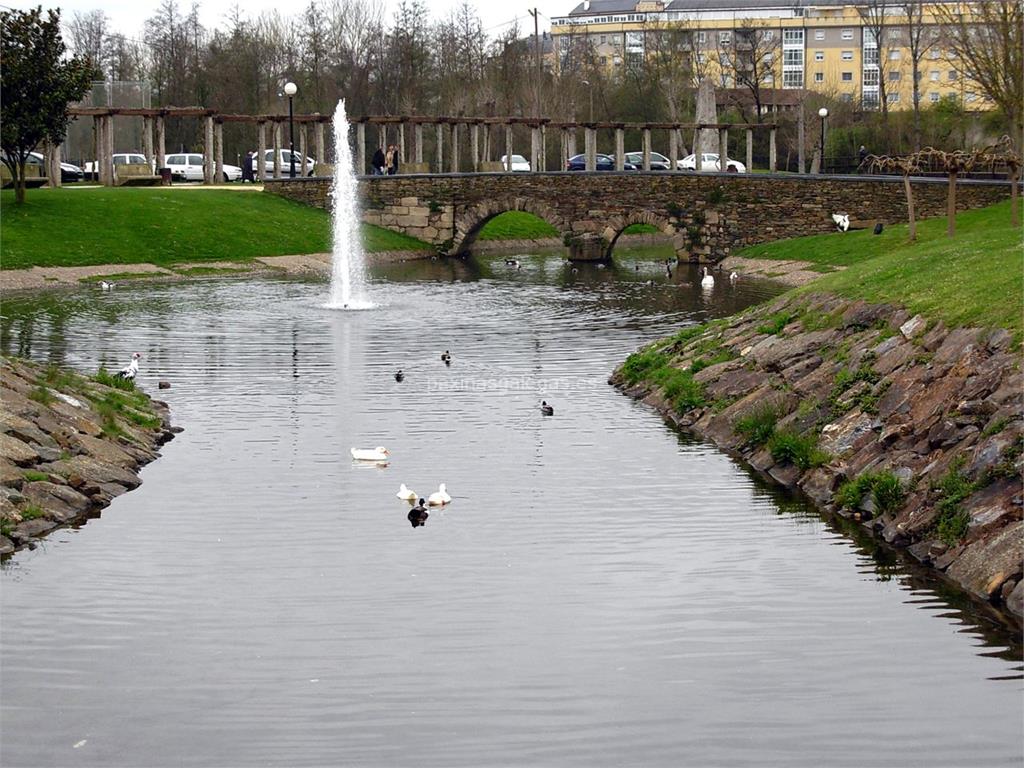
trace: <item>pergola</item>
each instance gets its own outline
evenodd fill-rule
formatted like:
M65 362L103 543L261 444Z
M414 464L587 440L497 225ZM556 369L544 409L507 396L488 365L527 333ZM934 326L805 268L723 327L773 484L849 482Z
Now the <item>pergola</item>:
M768 171L777 170L776 123L695 123L561 122L542 118L399 115L353 117L357 168L364 173L367 167L367 127L376 131L376 146L384 147L393 142L397 147L403 173L511 172L511 158L514 153L513 129L518 125L529 129L531 170L547 171L547 144L550 132L558 132L560 165L556 170L564 169L567 159L577 154L577 137L582 130L587 170L595 170L599 131L614 132L616 169L622 169L625 162L625 131L638 131L642 138L643 169L651 169L652 131L668 131L668 156L674 169L679 159L681 131L695 131L693 151L699 164L703 152L717 152L721 158L728 158L729 131L742 130L745 135L745 162L752 169L754 130L769 132ZM213 184L223 176L223 124L241 123L254 125L258 157L263 158L267 149L275 149L272 176L277 179L287 172L281 165L282 132L289 119L287 115L269 114L256 115L226 114L200 107L126 108L76 107L68 109L72 117L93 118L99 179L105 185L116 184L113 162L113 120L119 117L141 117L143 121L143 153L156 168L165 167L165 119L187 117L199 119L203 126L204 183ZM302 157L309 156L311 126L313 130L313 156L317 164L326 164L325 125L333 120L330 116L314 113L293 116L300 137L296 149ZM434 131L433 162L429 164L424 161L424 128ZM459 166L468 134L470 166L464 169ZM261 181L268 177L264 162L256 163L256 178ZM60 148L49 148L49 163L59 162ZM506 163L492 161L500 142ZM718 141L708 140L711 131Z

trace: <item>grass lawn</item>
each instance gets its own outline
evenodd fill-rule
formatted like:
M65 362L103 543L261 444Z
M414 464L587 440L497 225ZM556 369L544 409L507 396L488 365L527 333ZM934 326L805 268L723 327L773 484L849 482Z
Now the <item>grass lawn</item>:
M518 240L548 238L559 238L560 234L555 228L542 219L530 213L518 211L508 211L496 216L486 223L480 232L478 238L482 240Z
M954 238L945 237L946 218L919 221L917 242L907 242L907 225L889 226L880 237L867 230L801 238L760 245L743 250L737 255L760 258L801 259L821 266L836 265L848 266L844 271L827 274L799 291L829 291L851 298L902 304L910 311L944 321L947 326L1001 327L1012 331L1019 342L1024 328L1024 259L1022 255L1022 229L1011 227L1010 205L1008 201L987 208L962 212L957 217L957 232Z
M159 188L30 189L24 206L15 206L11 189L0 192L0 268L11 269L39 266L81 266L85 265L151 263L163 266L185 261L237 261L257 257L330 251L330 219L325 211L292 202L270 194L232 191ZM368 251L427 249L432 247L418 240L364 224L364 243Z

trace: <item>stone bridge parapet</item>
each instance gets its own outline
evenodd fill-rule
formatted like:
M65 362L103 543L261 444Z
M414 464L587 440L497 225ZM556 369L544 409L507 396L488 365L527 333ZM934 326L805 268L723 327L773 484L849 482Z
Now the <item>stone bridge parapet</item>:
M906 203L902 177L644 172L579 173L558 172L522 174L495 173L412 175L359 178L359 203L364 221L429 242L445 255L467 254L485 222L506 211L527 211L550 223L560 233L574 260L609 260L616 241L624 229L634 223L651 224L670 239L680 260L716 262L742 247L773 240L834 231L833 213L847 213L853 220L898 223L906 220ZM265 181L266 191L327 209L331 179L314 177ZM986 206L1010 197L1009 182L968 180L957 183L957 206L961 210ZM912 179L917 216L922 219L946 214L946 179Z

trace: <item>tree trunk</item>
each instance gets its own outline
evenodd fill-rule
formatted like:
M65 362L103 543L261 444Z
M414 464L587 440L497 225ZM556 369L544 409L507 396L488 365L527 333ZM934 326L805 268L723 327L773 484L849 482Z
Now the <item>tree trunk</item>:
M1018 197L1018 187L1020 174L1018 170L1010 175L1011 183L1011 222L1013 227L1019 227Z
M916 225L912 187L910 181L909 175L904 174L904 188L907 201L908 217L908 235L911 242L916 241Z
M26 186L25 179L26 169L25 171L26 162L25 158L21 158L14 166L15 174L15 202L20 205L25 202L25 198Z
M949 179L947 199L947 237L953 237L955 233L956 195L956 187L957 173L953 172L949 174Z

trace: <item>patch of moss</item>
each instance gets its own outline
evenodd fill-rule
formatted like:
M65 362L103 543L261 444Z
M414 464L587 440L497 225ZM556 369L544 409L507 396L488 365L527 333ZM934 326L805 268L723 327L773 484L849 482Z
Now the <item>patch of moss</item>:
M764 445L773 436L778 419L781 415L778 408L772 405L762 405L754 408L751 412L737 420L733 426L735 432L745 437L748 443L759 446Z
M788 431L776 431L768 441L767 446L774 460L778 463L791 463L803 471L826 464L830 455L818 448L817 435L801 435Z
M756 328L759 333L771 335L777 335L793 320L796 315L790 311L784 310L773 315L764 323Z

